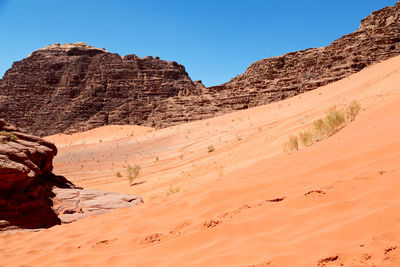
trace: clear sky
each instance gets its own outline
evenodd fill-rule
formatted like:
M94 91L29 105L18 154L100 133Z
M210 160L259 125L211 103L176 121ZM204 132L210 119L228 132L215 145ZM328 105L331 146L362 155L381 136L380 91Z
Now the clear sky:
M251 63L260 59L306 48L324 46L338 38L357 29L361 19L378 9L395 4L397 0L338 0L334 1L308 0L240 0L203 0L199 1L183 0L66 0L0 0L0 78L13 63L26 57L33 51L49 44L81 41L122 55L135 54L141 57L151 55L183 64L193 80L201 79L206 86L221 84L244 72Z

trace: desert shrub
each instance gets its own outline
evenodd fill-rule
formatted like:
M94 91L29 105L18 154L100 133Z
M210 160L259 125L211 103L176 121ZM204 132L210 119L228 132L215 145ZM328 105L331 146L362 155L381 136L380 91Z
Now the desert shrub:
M175 188L171 185L168 190L166 195L168 196L176 193L180 192L180 188L179 187L175 187Z
M323 119L319 119L315 121L314 120L313 124L315 136L316 140L318 141L324 138L327 134L327 127Z
M326 113L326 116L324 120L326 126L327 132L327 136L331 136L344 126L346 121L344 112L341 112L335 109L337 108L333 107Z
M123 176L122 175L119 171L116 173L116 175L118 178Z
M312 131L311 130L307 130L303 132L300 132L299 134L299 138L302 145L306 147L311 145L314 144L314 136Z
M133 183L133 182L139 174L141 167L138 165L133 166L129 165L126 167L128 178L131 186Z
M214 150L215 152L215 149L213 145L209 145L208 148L207 147L209 153L213 152Z
M9 141L13 141L17 140L17 138L14 133L4 131L0 131L0 136L4 136L6 138L2 138L2 142L3 144L9 142Z
M294 151L292 150L297 150L299 149L298 138L297 136L290 136L288 142L284 144L284 150L287 152Z
M355 120L356 117L361 109L360 105L355 100L350 103L351 104L347 107L346 111L346 115L347 119L351 122Z

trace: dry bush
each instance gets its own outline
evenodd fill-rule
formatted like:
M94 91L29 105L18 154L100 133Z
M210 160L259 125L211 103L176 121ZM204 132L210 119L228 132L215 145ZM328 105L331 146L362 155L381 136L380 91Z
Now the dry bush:
M180 188L179 187L175 187L175 188L171 185L168 190L166 195L168 196L176 193L180 192Z
M314 132L317 141L318 141L324 138L327 134L327 127L323 119L319 119L313 122Z
M284 150L285 152L289 152L294 150L298 150L299 149L298 138L297 136L290 136L288 142L284 144Z
M129 165L126 167L128 178L131 186L133 183L133 182L139 174L141 167L138 165L133 166Z
M301 144L305 147L312 146L310 145L314 144L314 135L312 131L311 130L307 130L303 132L301 132L299 133L299 137Z
M1 142L4 144L10 142L8 141L13 141L17 140L17 138L14 133L4 131L0 131L0 136L4 136L6 138L1 138Z
M327 132L327 136L331 136L332 135L345 126L346 121L345 117L345 113L337 110L335 109L337 108L333 107L326 114L326 118L325 116L324 122L326 126Z
M350 103L351 104L347 107L346 111L346 115L347 119L351 122L355 120L356 116L357 116L361 109L360 105L355 100Z

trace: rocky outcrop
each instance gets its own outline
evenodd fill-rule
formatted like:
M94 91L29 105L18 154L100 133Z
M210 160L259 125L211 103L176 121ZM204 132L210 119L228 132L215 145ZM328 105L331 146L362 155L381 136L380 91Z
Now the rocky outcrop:
M52 161L57 152L57 148L53 144L42 139L25 133L20 129L0 119L0 230L47 228L63 222L70 222L89 215L103 213L115 208L134 206L142 202L140 197L79 188L62 176L57 176L52 173L53 166ZM72 215L79 212L79 215Z
M55 195L53 198L54 204L54 208L60 218L62 223L69 223L94 214L102 214L118 208L126 208L134 206L143 202L141 198L133 195L122 194L114 192L108 192L96 190L75 188L75 189L54 188L53 191Z
M183 66L171 61L165 61L152 57L140 58L134 55L121 56L81 43L59 45L55 44L33 52L28 58L13 64L12 68L7 71L0 83L0 116L23 127L28 131L41 136L62 132L72 132L80 130L85 130L108 124L140 124L155 125L153 112L159 102L174 96L184 97L201 94L188 76Z
M108 124L133 124L157 127L163 127L190 121L207 118L233 111L281 100L344 78L370 65L400 54L400 2L395 5L379 10L362 20L360 27L354 32L344 36L325 47L308 49L258 61L251 65L246 72L219 86L207 88L200 81L192 82L182 65L152 57L140 58L134 55L121 56L82 43L68 44L54 44L34 52L27 58L13 64L12 68L6 72L0 83L0 117L4 117L26 128L37 135L48 135L56 133L81 131Z
M0 230L14 228L36 228L49 227L60 223L59 218L52 208L52 203L51 198L53 195L51 189L53 185L50 181L57 177L52 173L52 161L57 152L56 147L51 143L39 138L23 133L17 128L7 123L3 120L0 120L0 135L1 139L0 146Z

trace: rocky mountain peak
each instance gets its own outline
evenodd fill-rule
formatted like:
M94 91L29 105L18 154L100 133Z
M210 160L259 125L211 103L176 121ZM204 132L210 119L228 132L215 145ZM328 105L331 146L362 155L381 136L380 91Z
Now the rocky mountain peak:
M40 53L44 53L55 54L63 52L65 53L69 56L73 56L84 55L93 56L101 53L105 53L109 52L107 51L103 48L97 48L93 46L87 45L86 43L82 42L78 42L74 43L63 43L65 44L56 43L53 45L49 45L43 48L37 50L28 56L30 57L36 54Z
M374 28L382 28L390 26L391 24L395 24L398 23L400 14L400 1L399 1L392 7L386 7L380 10L374 12L362 20L360 25L359 30L365 30L369 28L373 29Z

